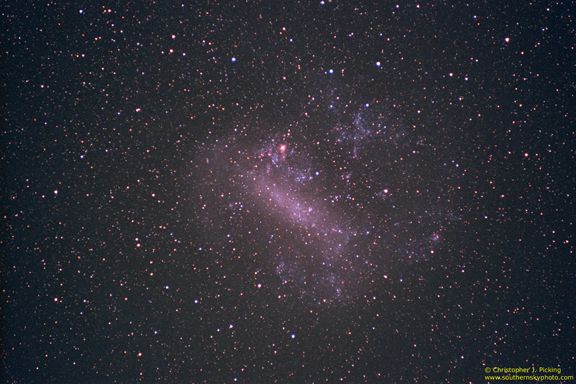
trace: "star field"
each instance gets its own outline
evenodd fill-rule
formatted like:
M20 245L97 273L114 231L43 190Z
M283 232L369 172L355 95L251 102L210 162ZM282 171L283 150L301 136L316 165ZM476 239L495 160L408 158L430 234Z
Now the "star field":
M8 2L2 6L2 188L1 349L3 376L13 383L482 383L486 367L560 367L565 374L576 374L575 233L575 46L574 11L569 2L350 2L312 1L158 3L154 1L115 3Z

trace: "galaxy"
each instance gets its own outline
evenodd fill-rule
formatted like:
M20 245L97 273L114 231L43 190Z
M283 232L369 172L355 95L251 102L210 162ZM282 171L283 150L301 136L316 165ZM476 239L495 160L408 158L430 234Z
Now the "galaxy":
M338 89L332 86L325 97L319 96L313 109L303 112L307 118L287 123L283 128L280 122L271 122L277 129L256 128L250 122L235 124L232 135L207 143L190 164L190 172L187 176L194 206L199 201L204 202L200 215L207 236L222 228L224 222L234 222L234 231L226 225L228 243L237 243L233 252L253 252L255 260L261 260L267 268L277 271L281 295L300 297L305 303L349 305L362 297L371 284L380 281L393 264L408 264L430 259L441 244L441 235L457 222L457 210L451 206L450 197L453 191L443 186L450 178L452 165L446 165L437 170L414 168L407 159L418 156L423 161L433 155L424 142L415 142L414 134L402 126L393 110L380 105L386 102L362 103L351 114L334 107L332 99L338 99Z
M210 1L183 3L146 1L125 3L9 2L3 5L2 141L1 338L2 374L7 383L481 383L520 380L570 382L576 374L576 337L574 197L576 193L574 11L567 2L478 2Z

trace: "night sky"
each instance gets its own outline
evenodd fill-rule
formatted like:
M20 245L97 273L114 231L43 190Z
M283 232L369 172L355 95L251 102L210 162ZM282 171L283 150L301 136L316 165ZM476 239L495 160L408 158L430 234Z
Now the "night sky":
M576 225L575 10L570 1L419 1L287 1L221 2L212 0L183 4L169 1L81 2L5 2L1 7L2 118L1 135L2 218L1 245L1 370L10 383L484 383L484 367L547 366L576 375Z

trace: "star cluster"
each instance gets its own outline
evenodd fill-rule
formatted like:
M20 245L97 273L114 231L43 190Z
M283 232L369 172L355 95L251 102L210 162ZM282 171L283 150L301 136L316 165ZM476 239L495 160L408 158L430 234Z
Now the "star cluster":
M574 303L575 122L574 11L568 2L342 1L209 1L201 2L8 2L2 6L2 158L1 370L9 383L484 383L485 367L560 367L565 374L576 374L576 307Z

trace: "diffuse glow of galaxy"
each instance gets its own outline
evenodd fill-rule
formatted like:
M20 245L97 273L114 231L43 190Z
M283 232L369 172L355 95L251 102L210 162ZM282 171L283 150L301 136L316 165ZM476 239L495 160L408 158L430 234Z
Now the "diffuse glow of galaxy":
M194 178L199 181L195 192L207 195L219 190L221 198L201 213L213 226L220 226L234 217L242 223L229 230L245 233L246 242L238 245L244 255L262 254L283 284L295 287L300 296L317 303L348 303L369 288L371 283L382 279L392 264L427 259L440 242L440 234L451 220L449 210L439 202L430 208L428 200L420 198L418 191L434 189L434 182L425 182L443 176L434 174L432 178L414 172L409 163L400 161L411 148L411 143L401 141L407 134L395 119L362 104L350 120L336 121L319 117L313 127L302 124L292 124L288 134L279 130L266 132L261 139L247 128L237 128L235 134L212 144L201 155L207 158L208 167L196 169ZM385 163L374 163L373 158L390 159ZM244 210L234 210L240 200Z

